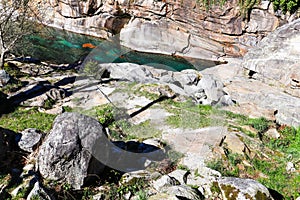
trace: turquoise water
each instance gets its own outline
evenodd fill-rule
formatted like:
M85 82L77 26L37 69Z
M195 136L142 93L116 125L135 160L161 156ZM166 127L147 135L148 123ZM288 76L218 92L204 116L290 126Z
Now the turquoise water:
M107 41L96 38L64 31L56 29L44 27L38 32L25 38L17 49L22 49L22 52L16 51L21 55L28 55L34 58L36 58L42 61L46 61L57 64L66 63L74 63L85 59L96 61L100 63L117 63L128 62L153 66L159 68L175 71L180 71L186 69L202 69L216 65L214 62L202 60L195 60L198 62L190 62L183 58L179 57L149 53L144 53L131 50L122 46L115 42ZM94 48L84 48L83 46L96 47Z

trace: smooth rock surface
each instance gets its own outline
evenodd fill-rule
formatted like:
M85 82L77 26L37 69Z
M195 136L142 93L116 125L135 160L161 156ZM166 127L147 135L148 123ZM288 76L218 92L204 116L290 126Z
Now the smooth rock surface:
M277 29L272 33L265 38L254 48L247 53L244 58L243 64L242 66L250 71L250 76L255 79L265 82L265 83L274 85L278 87L281 87L287 92L294 96L300 97L300 60L299 56L300 52L300 37L299 33L300 29L300 20L296 20L293 22L285 25Z

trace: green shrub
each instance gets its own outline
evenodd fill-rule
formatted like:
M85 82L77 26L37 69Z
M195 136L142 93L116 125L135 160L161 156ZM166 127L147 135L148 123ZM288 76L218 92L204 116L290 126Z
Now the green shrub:
M273 4L275 10L282 10L284 14L285 13L288 11L291 13L295 13L299 8L300 4L300 1L298 0L272 0Z

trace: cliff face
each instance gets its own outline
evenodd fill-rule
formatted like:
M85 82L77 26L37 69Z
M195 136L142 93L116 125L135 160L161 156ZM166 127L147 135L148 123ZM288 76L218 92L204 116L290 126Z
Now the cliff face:
M280 20L276 17L269 1L264 1L259 5L254 8L246 21L243 16L237 0L229 1L222 6L213 6L208 12L195 0L113 0L87 0L83 1L71 0L41 0L38 4L43 21L47 25L75 32L106 38L119 33L122 44L133 49L148 52L153 52L177 55L214 60L225 56L232 57L244 55L248 48L256 45L261 38L279 26Z

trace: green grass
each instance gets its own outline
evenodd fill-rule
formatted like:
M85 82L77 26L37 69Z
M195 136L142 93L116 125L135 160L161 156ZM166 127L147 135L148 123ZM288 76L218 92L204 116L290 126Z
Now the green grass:
M4 128L12 130L16 132L22 131L27 128L35 128L42 131L46 132L50 131L53 122L56 116L57 115L48 114L39 112L36 108L30 109L31 110L27 110L20 108L18 108L18 109L11 113L4 115L0 118L0 126Z
M206 127L212 124L211 117L212 112L213 114L213 109L211 106L197 105L190 101L182 102L174 102L171 100L167 101L166 101L164 105L168 112L174 114L168 117L167 116L166 122L173 127L178 128L190 128L195 129L199 128Z
M173 114L166 119L166 122L173 127L178 128L190 128L194 129L201 128L209 126L226 126L243 132L252 137L256 134L246 130L241 126L249 126L255 129L259 134L263 133L268 130L271 123L270 121L262 117L260 118L250 118L243 115L237 114L227 111L221 110L215 107L204 105L195 105L192 101L180 102L176 102L169 100L163 103L164 106L167 111Z

